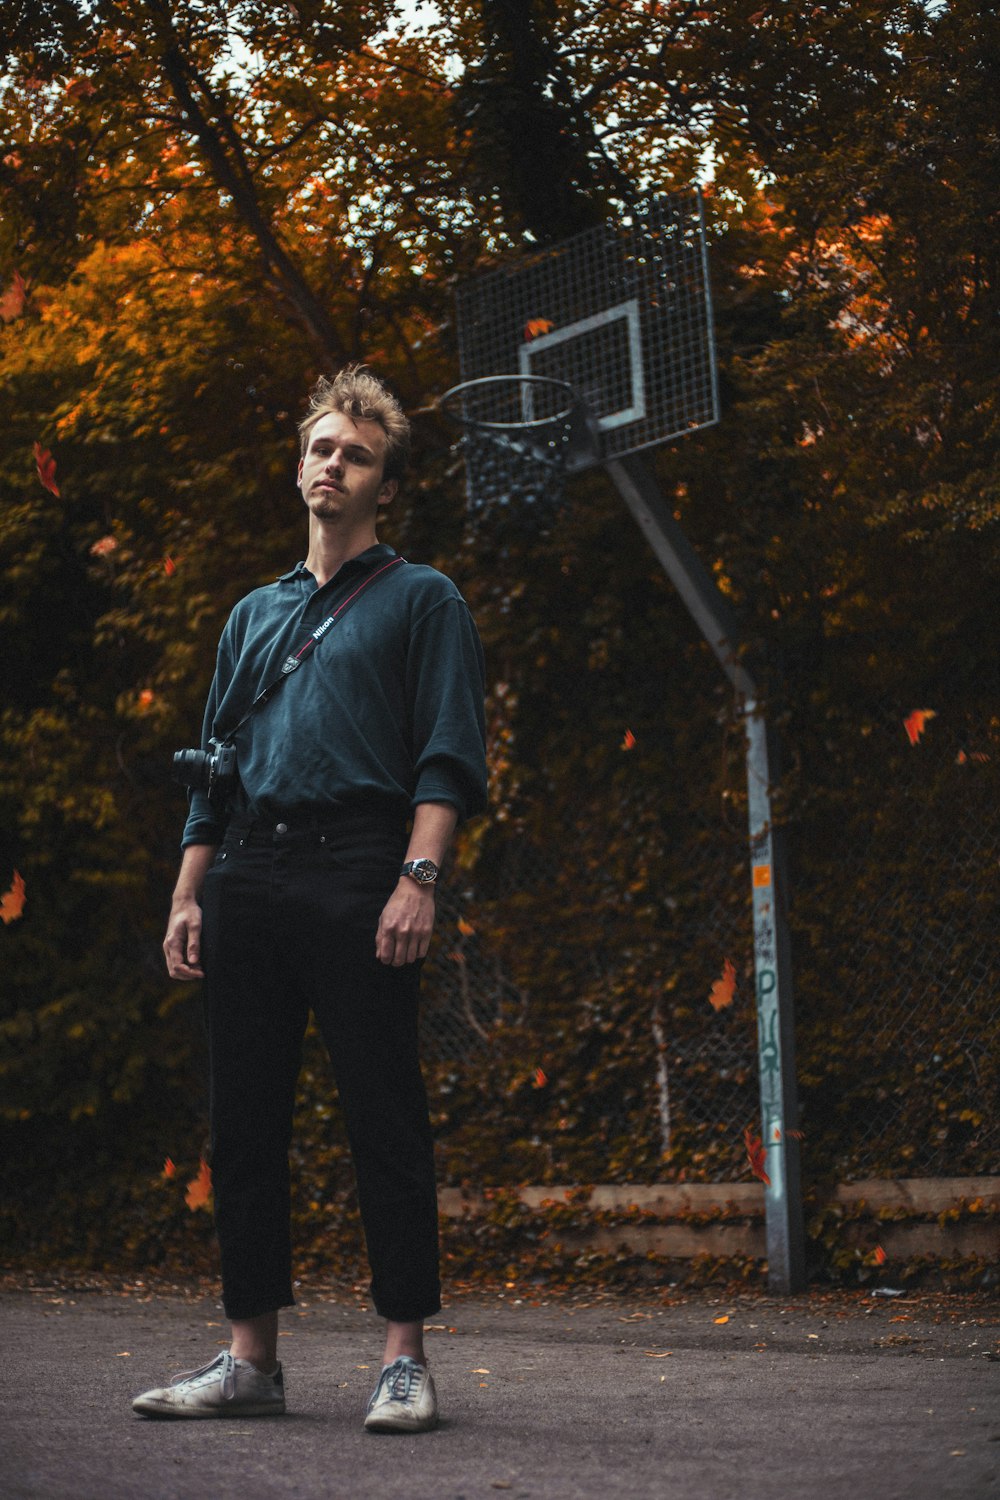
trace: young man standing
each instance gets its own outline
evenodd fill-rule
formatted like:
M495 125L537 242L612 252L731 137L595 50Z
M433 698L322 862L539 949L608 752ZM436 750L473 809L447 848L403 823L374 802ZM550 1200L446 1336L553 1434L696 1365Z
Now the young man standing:
M409 564L376 538L378 510L393 501L408 455L409 426L395 398L365 370L349 369L316 387L301 433L298 485L310 517L306 562L239 602L223 633L205 717L204 744L234 736L237 781L224 807L217 793L193 792L164 948L169 975L180 980L204 979L210 1057L212 1166L225 1310L232 1327L231 1349L200 1369L136 1398L134 1411L154 1418L265 1415L285 1409L282 1371L277 1359L278 1309L292 1304L288 1152L303 1033L312 1010L331 1057L354 1159L376 1311L387 1321L384 1365L364 1422L373 1431L424 1431L437 1422L436 1396L423 1351L423 1320L440 1309L436 1194L430 1125L417 1048L418 975L434 926L436 876L458 821L486 805L482 648L467 607L454 585L435 569ZM282 676L275 696L249 713L256 697Z

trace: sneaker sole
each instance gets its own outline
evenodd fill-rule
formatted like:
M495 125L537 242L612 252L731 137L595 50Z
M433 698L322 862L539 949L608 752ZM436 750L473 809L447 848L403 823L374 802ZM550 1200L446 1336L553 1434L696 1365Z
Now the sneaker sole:
M219 1407L215 1408L180 1407L166 1403L161 1404L133 1402L133 1412L143 1417L162 1420L179 1420L275 1416L285 1414L286 1409L284 1403L280 1405L273 1403L257 1406L244 1405L234 1408Z
M381 1433L410 1434L433 1430L438 1424L438 1417L436 1413L430 1417L411 1421L401 1420L384 1417L366 1418L364 1425L367 1431Z

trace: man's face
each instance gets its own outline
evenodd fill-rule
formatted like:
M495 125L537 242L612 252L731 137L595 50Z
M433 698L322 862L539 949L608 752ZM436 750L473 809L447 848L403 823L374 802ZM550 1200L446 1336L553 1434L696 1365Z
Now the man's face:
M387 436L378 422L362 419L356 420L342 413L332 412L320 418L310 431L307 449L298 466L298 484L309 511L320 520L341 521L350 524L374 521L379 506L390 502L398 487L394 480L384 481L383 474Z

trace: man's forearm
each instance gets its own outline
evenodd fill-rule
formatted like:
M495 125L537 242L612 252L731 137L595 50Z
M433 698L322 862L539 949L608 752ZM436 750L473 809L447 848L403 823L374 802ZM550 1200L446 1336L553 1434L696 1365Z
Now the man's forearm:
M219 846L214 844L192 844L184 849L179 873L173 894L173 903L195 901L199 899L206 874L215 857Z
M414 812L412 829L405 857L406 861L423 858L431 859L435 864L440 865L451 844L458 819L456 807L446 803L425 802L417 805Z

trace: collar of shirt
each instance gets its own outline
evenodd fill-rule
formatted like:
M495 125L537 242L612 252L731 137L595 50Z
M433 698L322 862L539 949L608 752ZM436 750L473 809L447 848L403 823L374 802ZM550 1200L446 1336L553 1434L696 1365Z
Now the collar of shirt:
M398 555L392 547L384 543L376 543L354 558L348 560L328 582L327 587L354 574L360 575L371 570L377 565ZM313 575L302 559L290 570L277 579L278 584L302 580L313 579Z

